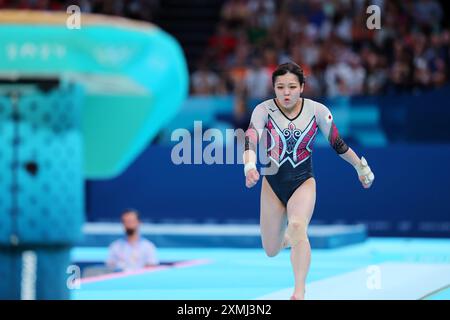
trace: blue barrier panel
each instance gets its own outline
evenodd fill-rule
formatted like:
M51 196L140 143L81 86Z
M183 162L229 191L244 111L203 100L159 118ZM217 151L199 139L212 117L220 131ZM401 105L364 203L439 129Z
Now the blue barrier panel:
M380 148L370 148L354 147L357 154L366 156L376 176L375 184L368 191L362 188L357 178L355 170L329 148L314 148L313 163L317 181L317 201L312 223L368 223L369 235L430 236L448 236L450 228L450 203L448 199L450 188L450 170L446 164L450 163L450 145L392 145ZM118 221L121 209L128 207L135 207L142 211L143 219L151 222L210 222L226 223L230 222L259 223L259 202L260 184L250 190L245 187L242 165L174 165L171 161L171 148L167 146L150 146L125 173L115 179L104 181L89 181L87 190L88 210L88 221Z

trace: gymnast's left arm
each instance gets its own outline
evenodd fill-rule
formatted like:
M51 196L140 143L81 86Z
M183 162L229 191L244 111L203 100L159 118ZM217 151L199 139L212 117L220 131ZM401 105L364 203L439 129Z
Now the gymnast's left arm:
M340 156L343 159L352 165L355 169L358 175L358 177L363 187L367 189L371 187L375 177L364 156L360 159L357 155L344 141L340 136L336 126L333 120L333 117L329 109L322 104L317 103L315 111L316 119L318 125L321 131L327 139L332 147Z

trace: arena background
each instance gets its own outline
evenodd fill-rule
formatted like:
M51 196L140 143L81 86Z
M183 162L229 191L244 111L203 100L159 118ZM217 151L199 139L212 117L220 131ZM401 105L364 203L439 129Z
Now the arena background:
M181 276L188 284L182 288L162 277L139 289L140 279L129 280L135 295L128 295L128 285L106 286L120 275L96 279L111 241L123 235L119 217L124 208L136 208L141 214L143 235L155 243L161 254L163 269L210 263L227 264L225 257L250 256L264 264L258 230L260 184L250 190L245 187L242 164L174 164L170 156L176 143L171 134L180 127L192 133L192 156L196 134L203 148L218 141L200 141L203 131L218 128L227 144L223 149L223 158L232 150L237 161L236 139L226 139L226 129L246 129L254 106L272 96L270 74L278 64L292 60L304 67L307 81L304 96L327 104L345 141L359 154L367 158L377 179L369 190L362 189L353 169L338 157L320 134L315 141L313 161L317 184L317 201L312 221L311 242L323 264L344 258L338 248L351 250L348 266L311 276L315 281L384 261L408 262L424 260L437 264L426 271L436 277L427 288L414 285L403 286L398 295L384 293L374 298L424 298L449 299L448 276L450 221L450 126L450 34L448 2L432 0L389 1L253 0L142 0L120 1L85 0L75 1L38 0L0 1L0 273L6 280L0 286L1 299L210 299L234 299L226 277L207 290L194 280L196 273ZM292 284L287 279L260 287L255 279L238 299L277 298L284 295L269 295ZM67 265L78 266L85 290L67 290ZM370 30L366 25L369 4L381 8L381 28ZM361 259L360 250L380 253L374 258ZM229 276L233 279L247 279L240 270ZM328 298L320 288L311 297ZM202 132L194 132L195 121L201 121ZM399 271L388 267L385 274L398 275ZM288 269L288 258L284 257L283 267ZM415 268L408 276L420 274ZM407 292L421 292L409 297Z
M177 127L193 130L194 120L202 120L204 131L210 128L245 128L252 108L267 97L257 97L250 86L248 93L238 92L245 73L250 71L256 58L261 59L264 67L270 70L276 63L291 59L304 66L307 76L306 97L315 98L329 106L334 113L340 132L358 154L366 155L377 174L377 182L369 192L362 191L347 165L334 155L323 141L317 141L314 163L318 184L317 204L313 223L366 223L372 236L448 236L450 205L445 200L449 190L448 169L433 173L432 168L448 162L450 136L447 80L443 80L437 84L424 78L437 76L432 36L445 38L448 16L443 9L439 20L416 22L419 12L414 11L414 2L386 1L382 17L382 30L364 33L365 24L348 27L346 23L364 10L365 1L337 1L327 5L319 1L285 4L293 19L306 16L305 28L296 25L290 26L292 38L281 41L271 34L289 26L281 26L264 29L266 20L274 19L269 12L257 19L250 13L239 13L240 1L224 6L224 1L162 1L153 18L156 23L178 39L186 55L191 77L191 94L178 114L149 145L143 154L121 175L110 181L87 181L87 218L92 221L114 221L121 208L130 206L140 208L149 222L219 222L258 223L259 189L246 190L240 166L232 165L219 166L209 165L174 166L170 159L171 142L170 135ZM352 59L360 60L353 71L343 70L343 76L356 77L363 70L365 76L357 89L341 89L353 91L348 94L338 94L329 82L335 70L350 64ZM341 61L334 61L331 56L308 57L328 48L340 50ZM230 34L224 37L224 49L215 44L220 26L227 26ZM330 20L335 29L327 38L320 38L319 34ZM397 81L394 74L403 62L407 66L404 78ZM205 66L204 80L192 83L192 78L200 78L198 66ZM427 74L420 81L421 59L425 59ZM444 78L448 80L448 60L443 65ZM237 100L248 94L242 108ZM277 12L283 7L280 2L273 8ZM396 28L395 21L402 21L401 27ZM405 52L395 54L396 46ZM306 46L311 42L315 43L311 49Z

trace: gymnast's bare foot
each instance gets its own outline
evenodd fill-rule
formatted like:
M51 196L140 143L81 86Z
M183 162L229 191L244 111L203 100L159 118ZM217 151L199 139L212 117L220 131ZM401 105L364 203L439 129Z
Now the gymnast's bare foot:
M290 299L291 300L305 300L305 290L295 290Z

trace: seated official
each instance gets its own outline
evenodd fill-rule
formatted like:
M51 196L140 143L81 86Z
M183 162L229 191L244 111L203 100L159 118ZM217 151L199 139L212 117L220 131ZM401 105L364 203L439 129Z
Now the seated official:
M140 220L138 211L133 209L128 209L123 212L121 217L126 236L113 242L109 248L109 255L106 263L108 267L112 268L116 271L131 271L159 264L156 252L156 248L154 244L148 240L141 237L139 233Z

